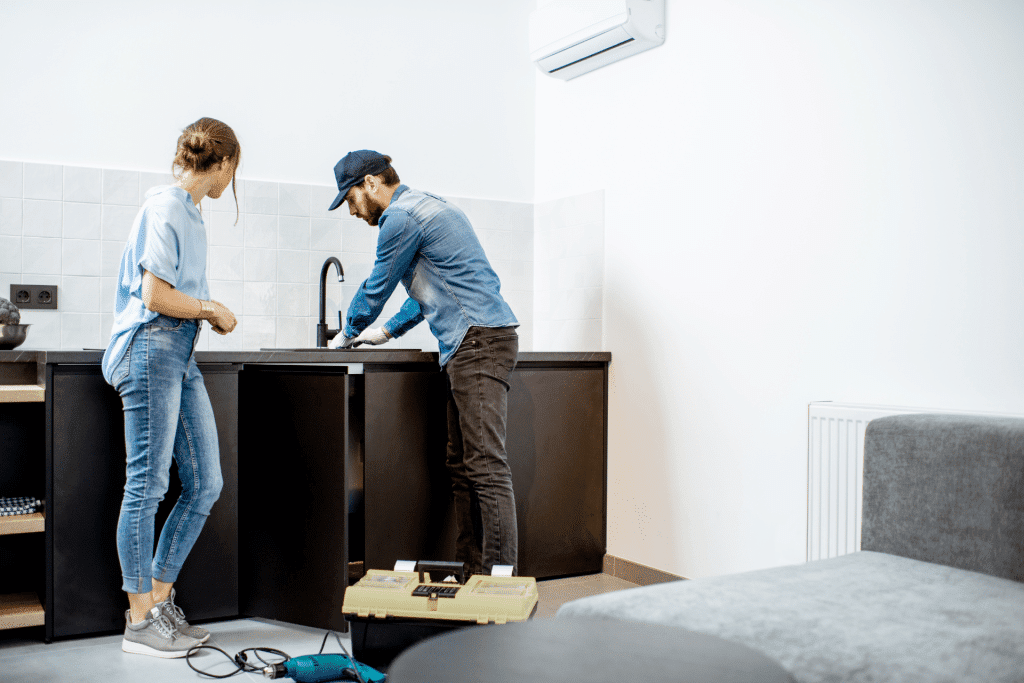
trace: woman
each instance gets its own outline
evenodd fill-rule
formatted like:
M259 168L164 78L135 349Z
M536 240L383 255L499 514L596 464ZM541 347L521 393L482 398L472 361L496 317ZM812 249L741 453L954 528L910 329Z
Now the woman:
M124 408L128 476L117 529L117 545L129 607L122 650L161 657L179 657L210 636L206 630L188 624L174 600L173 584L222 487L217 432L210 402L193 354L204 319L220 334L230 333L237 323L234 314L223 305L210 299L205 269L207 234L198 206L204 197L218 198L233 179L240 157L240 146L230 126L205 117L186 127L179 138L172 168L176 184L152 188L134 222L121 260L115 306L115 321L102 364L105 379L121 394ZM177 464L183 491L164 525L154 554L155 512L168 488L172 455Z

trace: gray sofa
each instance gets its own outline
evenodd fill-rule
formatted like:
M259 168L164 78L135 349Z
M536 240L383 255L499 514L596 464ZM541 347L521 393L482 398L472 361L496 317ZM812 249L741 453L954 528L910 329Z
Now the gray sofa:
M735 641L762 651L785 667L799 683L838 682L934 682L979 683L1024 682L1024 419L979 416L918 414L880 418L868 424L865 443L862 551L840 557L733 575L665 583L585 598L562 605L556 618L597 617L669 624Z

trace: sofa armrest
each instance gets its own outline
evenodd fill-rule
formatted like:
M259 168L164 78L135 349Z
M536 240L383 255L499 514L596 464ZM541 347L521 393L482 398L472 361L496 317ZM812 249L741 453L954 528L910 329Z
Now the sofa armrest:
M868 423L865 440L862 533L862 549L947 565L1024 582L1024 418L939 414L913 414L879 418Z

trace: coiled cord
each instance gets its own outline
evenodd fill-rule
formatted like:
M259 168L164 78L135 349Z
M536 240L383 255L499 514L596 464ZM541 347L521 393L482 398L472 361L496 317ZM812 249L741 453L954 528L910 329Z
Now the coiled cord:
M186 653L186 662L194 671L203 676L218 679L227 678L243 672L249 672L262 674L263 669L268 666L286 661L291 658L286 652L273 648L259 647L247 648L239 652L233 657L217 646L200 644L193 647ZM215 674L196 668L191 659L195 654L204 649L219 652L236 666L236 670L225 674ZM262 665L258 666L249 663L247 652L252 652ZM266 653L279 656L283 659L271 661L265 660L260 653Z
M262 674L264 668L275 664L279 664L291 659L290 655L281 650L265 647L255 647L243 649L233 657L217 646L200 644L190 648L185 657L187 663L192 670L202 676L217 679L228 678L243 672ZM193 655L204 649L213 650L222 654L236 666L236 670L223 674L215 674L196 668L191 659ZM355 661L343 644L338 634L332 630L326 633L317 654L322 654L329 636L333 634L343 652L351 661ZM258 666L249 663L248 652L252 652L262 665ZM264 653L281 657L281 659L270 661L265 660L260 653ZM365 683L357 667L353 666L352 670L360 683Z

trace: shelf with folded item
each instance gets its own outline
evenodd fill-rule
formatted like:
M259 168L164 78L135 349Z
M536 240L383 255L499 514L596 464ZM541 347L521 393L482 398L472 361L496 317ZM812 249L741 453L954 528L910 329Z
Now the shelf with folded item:
M0 536L14 534L33 533L45 531L45 516L43 512L28 513L29 514L0 517Z
M37 385L0 385L0 403L18 403L41 402L45 401L45 387Z
M0 630L30 627L44 625L45 611L37 595L32 592L21 592L23 593L0 594Z

